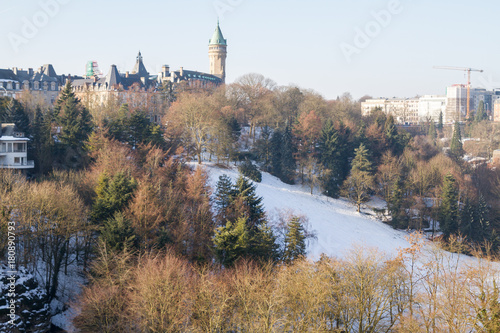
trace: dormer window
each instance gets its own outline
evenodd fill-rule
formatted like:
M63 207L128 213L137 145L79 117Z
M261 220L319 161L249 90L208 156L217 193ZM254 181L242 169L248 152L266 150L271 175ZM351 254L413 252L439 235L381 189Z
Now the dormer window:
M39 83L40 82L36 81L34 83L34 88L35 90L39 90Z
M55 82L52 82L51 85L51 90L55 91L56 90L56 86Z

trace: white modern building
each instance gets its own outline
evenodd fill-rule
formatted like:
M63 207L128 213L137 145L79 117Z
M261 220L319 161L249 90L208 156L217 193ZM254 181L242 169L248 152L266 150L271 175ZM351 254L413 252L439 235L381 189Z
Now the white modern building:
M431 95L425 95L419 98L418 115L420 122L425 122L431 120L438 123L440 114L442 113L444 117L446 111L447 101L447 96Z
M17 131L14 124L11 123L1 124L0 149L0 168L21 169L30 169L34 168L34 161L27 159L27 146L29 139L25 137L24 133Z
M366 102L361 103L362 113L365 116L371 115L374 110L378 109L388 115L392 115L397 123L404 124L410 124L419 122L418 114L419 108L419 98L409 99L399 99L395 98L393 99L371 99L364 101Z

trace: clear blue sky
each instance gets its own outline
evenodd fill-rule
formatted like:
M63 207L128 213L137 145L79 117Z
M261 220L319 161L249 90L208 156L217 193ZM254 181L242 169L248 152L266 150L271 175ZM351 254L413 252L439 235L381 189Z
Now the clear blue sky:
M228 41L227 82L232 82L240 76L252 72L260 73L274 80L280 85L295 84L303 88L312 89L330 99L349 91L356 99L364 95L409 97L426 94L444 94L446 85L466 82L465 73L432 69L436 65L470 67L484 69L484 73L473 73L473 86L500 87L500 45L498 41L500 1L441 1L419 0L311 0L307 1L289 0L141 0L0 0L0 68L31 67L36 68L45 63L53 64L58 74L83 74L86 61L95 59L106 74L111 64L116 64L121 71L132 70L138 49L142 51L146 68L152 73L158 72L163 64L169 64L173 70L182 66L186 69L208 71L208 41L213 32L219 14L222 31ZM42 3L58 2L60 7L52 11L43 8ZM390 13L390 17L384 16L378 24L373 13ZM359 30L369 33L368 40L359 37ZM27 23L38 25L35 32L26 28Z

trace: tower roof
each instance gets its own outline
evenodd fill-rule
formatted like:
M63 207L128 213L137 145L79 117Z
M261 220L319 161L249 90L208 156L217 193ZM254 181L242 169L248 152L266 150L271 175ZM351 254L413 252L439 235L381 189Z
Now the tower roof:
M224 38L219 25L219 20L217 23L217 26L214 32L212 37L209 42L209 45L227 45L227 40L225 39Z
M136 59L136 63L132 71L133 74L137 74L141 77L148 77L149 75L149 74L145 67L143 63L143 58L141 53L140 50Z
M111 65L110 71L108 73L105 79L105 83L107 84L107 88L110 89L111 89L111 87L116 85L120 83L120 76L118 71L116 65Z

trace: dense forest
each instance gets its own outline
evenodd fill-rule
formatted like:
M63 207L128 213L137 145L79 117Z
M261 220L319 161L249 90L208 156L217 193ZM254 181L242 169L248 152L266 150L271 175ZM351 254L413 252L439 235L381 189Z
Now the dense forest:
M283 87L258 74L249 74L228 85L212 89L190 89L184 86L161 90L161 122L153 122L152 111L144 106L113 101L96 109L81 103L68 83L53 106L27 95L17 100L0 99L0 121L14 124L30 138L28 158L35 160L35 170L28 176L4 169L0 169L0 257L7 257L9 222L15 221L17 265L41 277L37 289L45 305L62 296L60 279L75 268L87 278L81 293L69 306L77 310L73 323L82 332L284 332L295 331L368 332L499 331L500 302L495 280L489 279L497 267L492 263L500 249L500 168L466 162L465 156L490 158L494 149L500 148L500 125L487 120L483 110L462 125L428 121L408 131L398 126L392 116L377 111L367 118L361 115L360 104L347 93L331 101L313 92L292 86ZM272 223L255 189L264 171L289 184L304 184L311 193L346 198L353 203L352 209L362 213L366 202L375 195L385 200L388 208L376 211L381 220L395 228L420 232L408 235L412 246L391 257L356 247L343 259L324 256L316 262L306 261L306 240L314 235L306 228L303 216L282 216L280 223ZM239 167L241 175L235 182L222 175L214 188L209 188L206 171L196 165L210 162L221 168ZM17 329L44 331L49 316L47 310L16 318ZM435 241L436 247L423 248L422 234ZM485 258L469 262L453 252ZM19 306L30 314L29 298Z

